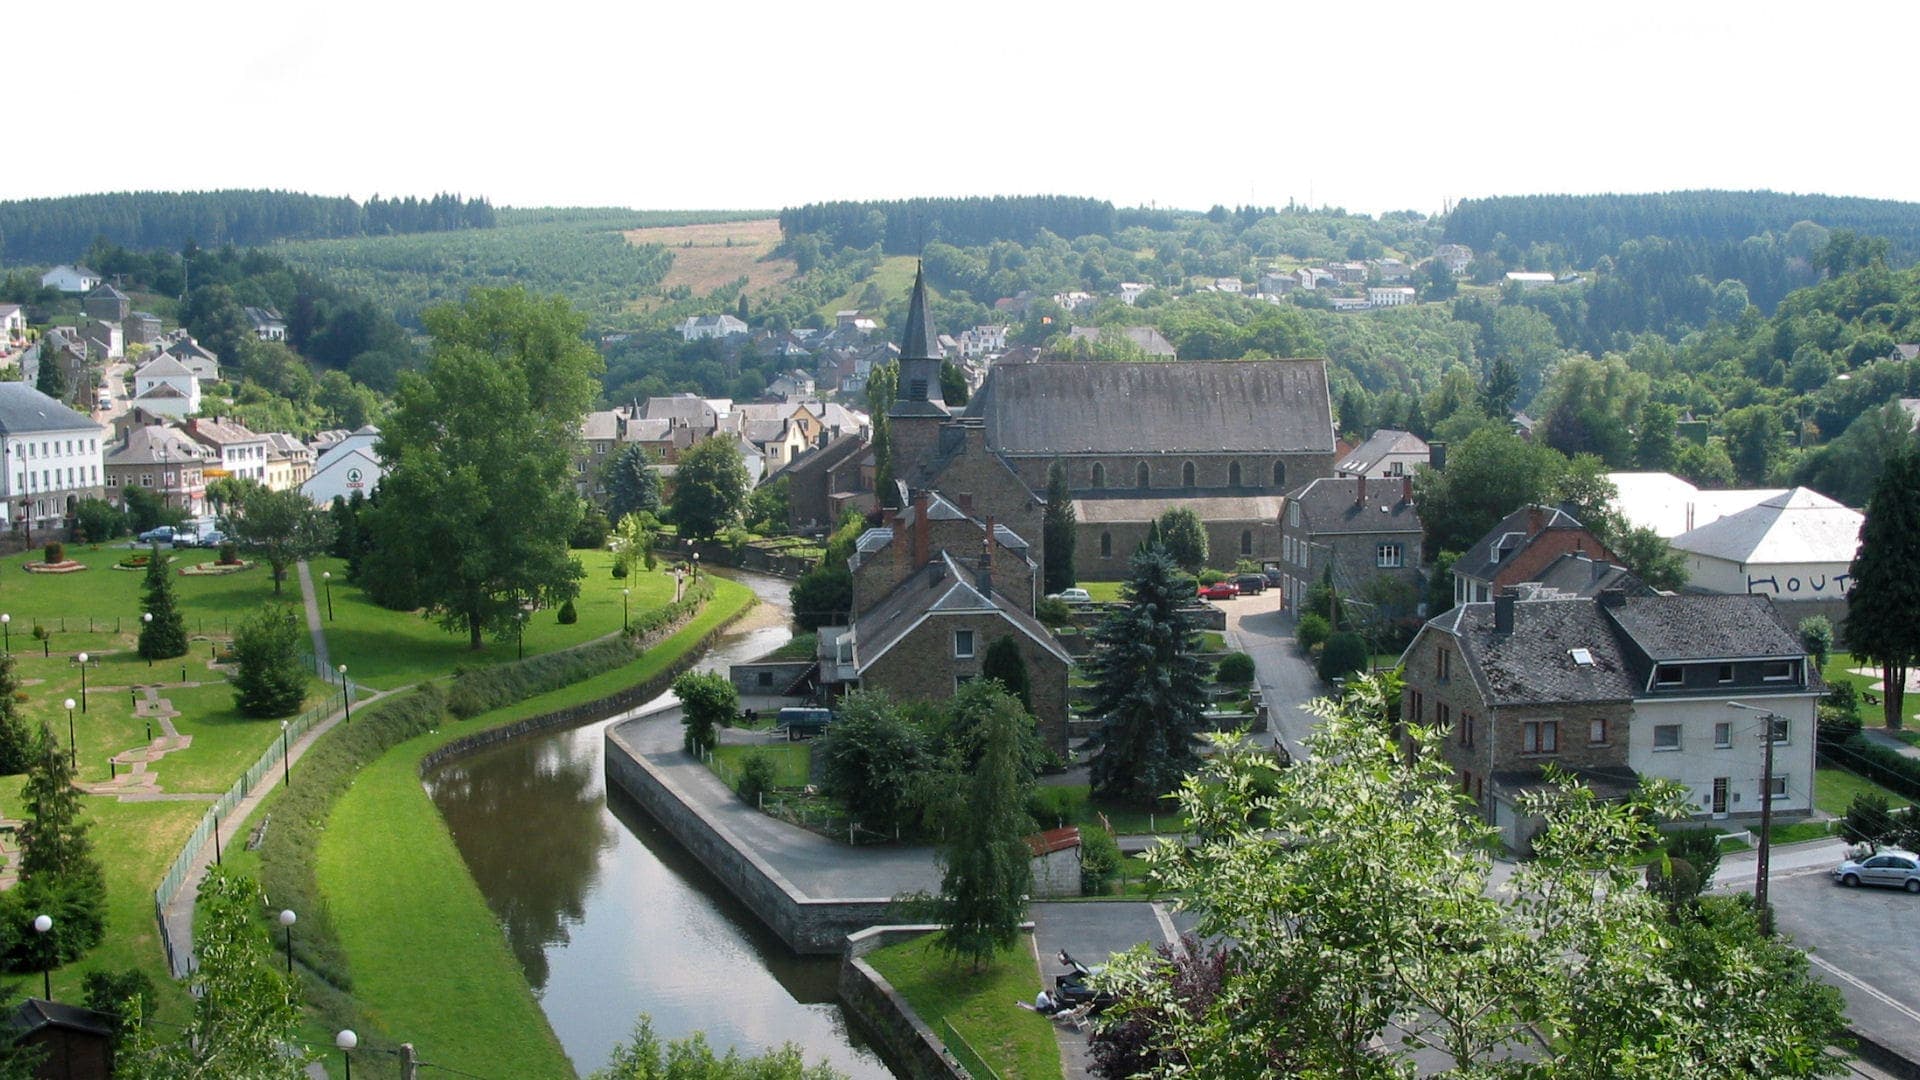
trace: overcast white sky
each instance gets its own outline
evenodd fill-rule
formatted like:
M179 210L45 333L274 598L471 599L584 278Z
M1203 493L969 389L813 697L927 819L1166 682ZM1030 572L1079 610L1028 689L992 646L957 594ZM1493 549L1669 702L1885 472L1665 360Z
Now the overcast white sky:
M1490 194L1757 188L1920 200L1920 159L1909 124L1920 84L1907 57L1920 32L1920 3L1716 2L1502 3L1276 0L1067 3L1050 0L955 0L945 4L726 0L481 4L288 0L236 3L21 0L0 21L19 139L0 178L0 199L133 189L281 188L358 197L455 191L507 205L616 205L647 208L776 207L821 199L1053 192L1182 207L1297 201L1362 210L1438 210L1445 200Z

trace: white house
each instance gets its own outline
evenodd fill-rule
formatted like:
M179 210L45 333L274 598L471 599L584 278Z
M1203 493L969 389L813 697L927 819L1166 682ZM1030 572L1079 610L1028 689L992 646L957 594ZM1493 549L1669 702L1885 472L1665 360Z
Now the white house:
M1858 549L1863 515L1811 490L1795 488L1747 509L1673 537L1668 543L1686 559L1689 588L1712 593L1764 595L1780 601L1843 600L1850 588L1850 564Z
M333 442L322 450L314 462L311 475L299 489L318 506L328 506L336 496L350 499L355 492L370 497L377 489L386 469L375 450L381 434L377 428L367 425Z
M6 519L16 528L31 532L60 526L76 501L103 496L103 432L100 425L22 382L0 382L0 500L4 500Z
M1557 280L1553 274L1541 272L1510 271L1505 274L1506 281L1517 285L1524 290L1530 290L1554 285Z
M287 336L287 324L281 315L274 308L245 307L245 311L257 338L264 341L285 341Z
M41 286L54 288L65 293L88 293L101 284L103 280L100 275L83 266L77 266L62 264L51 269L41 276L40 281Z
M20 337L25 335L26 323L23 308L17 304L0 304L0 337Z
M1409 286L1376 286L1367 288L1367 301L1373 307L1399 306L1413 304L1416 299L1416 290Z
M1116 294L1123 302L1130 306L1134 305L1141 296L1153 286L1145 283L1123 282L1117 286Z
M206 349L191 337L183 335L166 346L161 352L171 356L195 375L204 383L218 381L220 377L219 362L217 355Z
M183 418L199 411L201 399L200 379L170 354L163 353L155 359L141 366L134 372L134 404L156 415Z
M746 323L731 315L690 316L677 326L685 342L707 339L723 339L730 336L747 334L750 330Z
M231 419L198 417L187 421L184 431L195 440L218 451L219 459L215 467L208 470L207 475L213 478L225 475L254 480L264 484L267 478L268 439Z

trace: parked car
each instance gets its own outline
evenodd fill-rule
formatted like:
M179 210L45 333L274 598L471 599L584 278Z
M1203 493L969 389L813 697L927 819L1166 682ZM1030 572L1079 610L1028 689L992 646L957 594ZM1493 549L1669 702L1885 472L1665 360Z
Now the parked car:
M1903 888L1908 892L1920 894L1920 857L1911 852L1885 847L1876 853L1861 859L1847 859L1831 872L1836 883L1850 888L1864 884Z
M162 525L138 534L137 538L139 542L149 544L154 543L171 544L175 542L176 534L174 527Z
M1283 575L1280 569L1276 567L1269 566L1263 570L1263 575L1269 587L1278 587L1283 584Z
M209 529L203 532L176 537L175 542L176 546L191 546L205 548L217 548L227 540L226 534L215 529Z
M1088 591L1083 588L1074 587L1065 589L1057 593L1048 595L1045 599L1062 601L1069 604L1091 604L1091 597Z
M1199 590L1199 596L1206 599L1213 600L1233 599L1239 595L1239 587L1234 581L1224 580L1213 584L1201 586Z
M784 707L777 714L776 729L785 731L788 741L820 735L830 726L833 718L832 710L821 707Z
M1265 576L1261 574L1244 574L1238 576L1234 580L1241 594L1256 595L1263 593L1268 586L1268 582Z

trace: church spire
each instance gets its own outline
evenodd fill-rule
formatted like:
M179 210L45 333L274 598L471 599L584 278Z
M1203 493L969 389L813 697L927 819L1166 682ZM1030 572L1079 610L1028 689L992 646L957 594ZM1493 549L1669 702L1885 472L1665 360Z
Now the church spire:
M929 359L933 357L929 344L932 337L927 316L923 269L918 263L906 321L904 338L901 348L901 360Z

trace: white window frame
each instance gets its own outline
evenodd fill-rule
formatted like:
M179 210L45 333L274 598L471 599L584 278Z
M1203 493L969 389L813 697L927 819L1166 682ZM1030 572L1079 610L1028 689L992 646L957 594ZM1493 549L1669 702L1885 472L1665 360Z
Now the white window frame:
M1794 678L1793 670L1794 666L1792 660L1764 661L1761 667L1761 680L1767 682L1779 682L1790 681ZM1781 674L1770 674L1768 670L1776 665L1780 666Z
M1656 664L1653 685L1658 688L1667 688L1683 686L1685 682L1685 670L1683 666L1676 664ZM1671 679L1664 679L1661 674L1668 671L1675 672L1675 677Z
M1399 543L1381 543L1376 545L1376 568L1401 568L1404 564L1404 546Z
M1787 797L1788 793L1788 775L1777 773L1770 777L1773 788L1772 797L1777 799Z
M1732 723L1723 721L1715 723L1714 727L1715 749L1730 749L1732 745Z
M1523 722L1522 753L1527 754L1553 754L1558 752L1557 726L1558 722L1553 720Z
M1653 726L1653 744L1652 748L1654 752L1679 752L1682 748L1683 739L1682 724L1658 724ZM1662 732L1672 732L1672 741L1670 745L1662 745Z
M976 655L977 646L974 630L969 628L958 628L953 631L953 658L958 659L973 659ZM961 651L963 639L965 643L965 651Z

